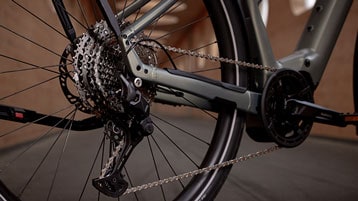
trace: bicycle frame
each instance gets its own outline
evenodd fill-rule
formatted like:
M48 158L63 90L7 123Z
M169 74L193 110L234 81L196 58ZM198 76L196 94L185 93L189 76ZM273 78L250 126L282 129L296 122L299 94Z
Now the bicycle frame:
M262 65L279 68L290 68L297 71L306 72L315 87L318 85L336 41L353 0L325 0L317 1L313 11L305 29L302 35L296 50L293 54L279 60L275 59L258 7L259 0L242 0L237 2L243 10L243 13L249 21L247 29L254 31L254 40L250 40L249 48L252 48L257 55ZM128 52L128 63L133 74L137 77L150 82L176 90L192 97L193 101L189 103L179 97L174 95L162 94L158 94L158 100L173 104L186 105L198 107L203 109L214 110L211 103L219 100L223 100L235 103L238 109L249 113L258 114L257 110L260 98L260 93L252 91L236 86L212 80L188 73L176 70L162 69L143 64L133 50ZM122 32L123 44L127 50L130 48L129 41L131 37L140 31L154 19L162 14L165 10L176 2L175 0L161 2L135 23L130 26ZM254 72L248 76L254 76L255 81L259 83L259 88L263 87L269 74L268 72Z
M133 50L130 50L131 47L129 42L132 36L141 31L154 20L161 15L170 7L176 3L176 0L160 1L153 9L149 11L143 16L124 30L121 35L122 39L123 48L129 51L127 55L127 63L132 73L137 77L149 82L157 84L175 90L183 95L178 96L178 93L173 93L177 95L171 95L158 92L156 100L171 104L191 106L213 111L215 108L212 103L218 101L224 101L234 102L239 109L251 113L257 113L256 108L260 97L259 93L247 91L246 89L233 85L212 80L196 75L176 70L163 69L147 65L141 62L140 59ZM190 97L191 102L189 102L182 98L183 96Z
M332 0L320 0L322 1L317 1L313 11L308 21L304 31L298 44L296 50L293 54L278 61L280 66L286 67L290 67L298 71L308 72L312 79L314 86L317 86L325 69L342 27L353 1L351 0L336 1Z
M261 93L266 81L270 75L270 72L260 71L249 71L248 76L254 78L256 86L250 86L246 88L214 80L183 71L159 68L144 64L133 49L131 39L174 5L178 0L162 0L138 20L120 32L114 23L111 27L117 35L124 51L127 65L134 76L148 82L155 83L159 86L168 88L169 93L157 92L156 101L174 105L185 105L212 111L216 110L215 106L218 101L235 104L237 109L247 113L255 115L259 114L259 108L261 97ZM250 62L256 62L263 65L278 68L288 68L301 72L310 80L314 88L318 85L351 5L353 0L318 0L315 5L295 51L286 57L276 61L258 8L259 0L236 0L246 20L246 29L252 33L248 41L251 57L259 59ZM30 122L58 127L62 127L69 120L65 120L60 125L53 122L59 118L48 115L40 114L29 110L0 105L0 119L25 123ZM73 122L73 130L89 130L103 126L97 118L88 118L83 120ZM125 18L150 1L148 0L138 0L123 11L116 16ZM65 33L71 37L74 33L68 20L60 17L61 23L65 24ZM104 12L108 21L114 18L114 13ZM104 5L106 1L102 0L102 10Z

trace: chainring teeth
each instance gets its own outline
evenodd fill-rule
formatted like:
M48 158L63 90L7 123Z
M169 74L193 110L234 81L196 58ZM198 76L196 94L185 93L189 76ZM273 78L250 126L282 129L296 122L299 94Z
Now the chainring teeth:
M313 102L313 94L312 90L307 90L308 84L303 76L299 73L293 70L281 69L272 75L268 81L263 92L261 104L261 114L263 122L267 132L278 145L285 147L295 147L301 144L308 136L313 124L313 121L307 120L302 120L290 118L290 108L287 108L286 101L293 98L306 101Z

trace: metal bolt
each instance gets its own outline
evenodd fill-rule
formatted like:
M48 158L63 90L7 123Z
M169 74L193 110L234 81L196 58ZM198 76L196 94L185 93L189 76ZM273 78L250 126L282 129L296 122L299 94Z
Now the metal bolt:
M142 86L142 79L138 78L135 78L134 81L134 85L138 88Z
M308 59L305 59L304 62L305 67L310 67L311 63L312 62Z
M307 28L308 33L309 32L312 32L314 30L314 26L313 25L309 25Z
M148 123L143 127L145 128L143 128L146 133L148 134L152 134L154 130L154 127L152 123Z
M321 12L323 10L323 6L322 5L318 5L315 9L317 12Z

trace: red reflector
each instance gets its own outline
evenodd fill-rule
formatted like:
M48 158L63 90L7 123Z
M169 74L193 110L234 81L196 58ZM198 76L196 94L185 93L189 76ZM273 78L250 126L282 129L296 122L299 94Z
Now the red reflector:
M15 117L19 119L23 119L24 118L24 114L19 112L15 112Z
M358 116L357 115L353 115L351 116L345 116L345 121L353 122L358 121Z

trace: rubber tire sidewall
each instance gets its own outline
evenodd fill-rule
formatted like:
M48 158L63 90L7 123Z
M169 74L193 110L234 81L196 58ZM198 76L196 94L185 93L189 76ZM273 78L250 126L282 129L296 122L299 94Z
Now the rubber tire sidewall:
M246 60L247 56L247 51L245 39L246 35L245 29L239 6L236 1L228 0L220 0L216 1L210 0L204 0L205 4L213 25L219 48L220 56L237 60ZM200 167L205 167L235 158L239 147L243 131L245 115L236 109L236 105L228 103L222 104L218 103L220 108L218 119L214 135L212 139L210 147ZM231 169L231 166L219 169L208 173L195 176L175 200L213 200L219 192L227 177ZM222 81L241 86L246 86L246 73L244 69L238 70L238 66L232 64L222 63Z

